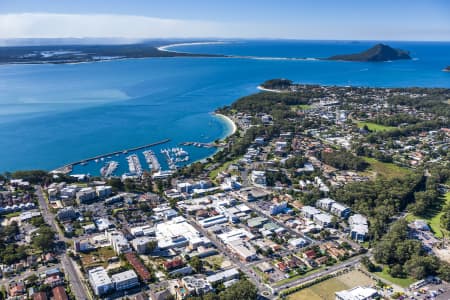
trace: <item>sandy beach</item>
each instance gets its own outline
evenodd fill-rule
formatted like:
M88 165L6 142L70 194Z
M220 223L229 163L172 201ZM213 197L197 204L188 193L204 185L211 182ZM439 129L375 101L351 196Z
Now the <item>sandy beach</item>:
M222 114L216 113L214 113L214 115L224 120L228 123L229 127L231 127L232 130L231 131L227 136L229 136L233 134L237 131L237 127L233 120L227 116Z
M274 89L268 89L261 86L258 86L257 89L261 91L270 92L278 93L282 93L282 91Z
M225 44L229 42L217 41L213 41L211 42L199 42L183 43L179 43L166 45L158 47L157 49L161 51L184 53L182 52L170 50L168 49L170 48L178 46L182 46L199 45L208 45L221 44Z

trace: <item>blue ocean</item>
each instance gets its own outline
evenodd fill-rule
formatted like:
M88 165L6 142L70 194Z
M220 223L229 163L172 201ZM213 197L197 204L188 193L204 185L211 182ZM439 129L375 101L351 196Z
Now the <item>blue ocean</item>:
M283 77L297 82L330 85L348 85L382 87L450 87L450 73L441 70L450 64L450 43L396 42L386 42L391 46L409 50L414 60L377 63L322 61L303 58L319 58L340 54L359 52L372 46L377 42L335 41L289 41L279 40L249 41L239 40L220 44L200 45L181 45L169 48L173 51L235 55L242 58L156 58L120 60L96 63L53 65L1 65L0 71L0 172L24 169L40 169L51 170L71 162L101 154L134 147L169 138L170 142L153 148L165 168L164 159L160 152L161 148L175 147L186 141L210 142L227 135L231 129L227 123L211 114L217 108L231 103L239 97L256 92L256 86L267 79ZM216 150L186 146L191 162L210 156ZM92 162L87 165L74 167L74 173L89 173L97 176L104 162ZM124 156L111 158L120 162L119 175L129 170ZM137 152L143 167L147 167L141 150ZM288 58L302 58L294 60Z

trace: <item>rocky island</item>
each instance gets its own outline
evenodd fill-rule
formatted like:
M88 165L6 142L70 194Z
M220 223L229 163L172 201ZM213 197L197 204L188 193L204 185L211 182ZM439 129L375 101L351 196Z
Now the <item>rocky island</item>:
M372 62L381 62L393 60L407 59L411 59L409 52L401 49L395 49L387 45L380 43L365 51L359 53L351 54L337 55L327 58L327 60L338 60L349 61Z
M448 66L442 70L445 72L450 72L450 66Z

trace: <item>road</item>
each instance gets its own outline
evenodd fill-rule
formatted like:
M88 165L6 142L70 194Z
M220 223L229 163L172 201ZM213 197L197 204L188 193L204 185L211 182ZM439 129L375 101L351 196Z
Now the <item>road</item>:
M249 266L245 265L237 256L232 255L228 249L212 234L208 234L210 233L202 227L197 224L192 218L189 218L188 221L193 227L211 240L211 241L221 253L227 256L235 265L239 267L239 269L247 275L249 279L253 281L253 282L258 288L260 292L268 291L269 289L267 287Z
M82 300L91 299L87 289L82 282L81 277L79 272L77 272L72 259L65 253L60 256L61 260L61 264L71 286L71 290L77 300ZM60 229L57 225L54 216L50 211L49 205L44 196L41 186L35 186L36 193L43 218L52 228L56 233L58 239L67 243L71 243L70 239L65 238Z
M257 204L257 202L247 202L246 205L250 207L254 211L258 213L261 216L268 218L272 222L283 228L288 231L291 235L296 236L300 236L306 240L308 241L310 246L320 244L320 242L316 241L313 239L298 232L287 226L278 220L274 218L269 214L261 209Z
M365 255L360 255L350 259L339 264L334 265L322 271L314 273L308 276L300 278L297 280L278 286L274 287L274 292L280 292L281 290L296 286L314 279L339 271L349 267L353 267L359 263L361 258Z
M34 274L38 275L44 273L49 270L60 267L60 266L59 262L58 264L53 264L46 266L42 266L36 269L37 270L28 269L24 272L17 275L8 275L4 277L4 278L0 280L0 285L3 286L8 286L11 282L15 281L16 282L22 281L28 277Z

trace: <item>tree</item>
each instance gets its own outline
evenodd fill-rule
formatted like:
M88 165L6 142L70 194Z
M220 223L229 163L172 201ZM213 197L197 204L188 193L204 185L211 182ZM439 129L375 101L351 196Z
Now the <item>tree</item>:
M405 263L404 269L408 274L418 280L435 273L439 266L439 263L436 257L432 256L421 256L415 255L409 260Z
M199 256L195 256L190 259L189 264L197 273L199 273L201 272L203 268L203 264L201 260L197 257Z
M257 287L247 279L242 279L230 287L219 294L221 300L253 300L257 299Z
M157 241L153 240L152 240L148 242L147 241L146 248L146 252L149 254L153 252L157 247L158 245Z
M375 272L377 268L376 267L368 257L364 256L363 258L362 256L361 262L364 266L369 272Z
M449 264L446 262L441 261L440 264L439 268L437 272L440 278L445 281L450 281L450 264Z
M53 247L54 237L54 233L50 227L44 225L39 228L36 235L33 237L32 242L35 248L40 250L47 251L51 250Z

